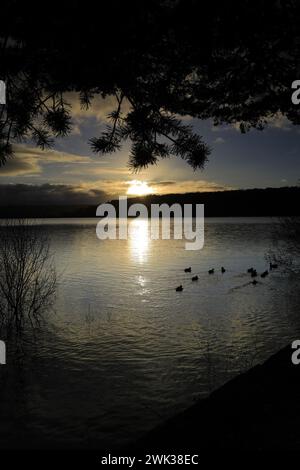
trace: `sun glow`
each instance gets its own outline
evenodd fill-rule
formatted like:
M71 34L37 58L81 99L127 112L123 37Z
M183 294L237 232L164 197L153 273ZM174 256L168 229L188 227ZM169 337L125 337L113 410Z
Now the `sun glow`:
M129 189L128 187L127 194L129 195L142 196L150 194L155 192L151 186L148 186L148 183L143 181L134 180L129 182Z
M130 221L129 231L130 237L129 236L130 244L131 257L140 263L143 263L147 261L148 254L150 241L149 234L149 223L147 219L135 219Z

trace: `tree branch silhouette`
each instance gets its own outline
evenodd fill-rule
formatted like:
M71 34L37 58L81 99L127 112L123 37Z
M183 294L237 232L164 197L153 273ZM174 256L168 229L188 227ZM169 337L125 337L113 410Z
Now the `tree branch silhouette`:
M53 0L46 16L32 0L25 2L4 0L1 10L2 18L0 29L1 52L0 78L6 80L8 103L0 118L0 161L3 165L13 154L12 143L31 138L42 148L53 143L53 137L69 135L72 127L72 108L65 100L65 93L78 92L81 107L89 110L95 97L116 96L117 108L107 117L111 122L99 136L89 139L92 151L101 154L119 151L126 140L131 142L129 165L134 171L158 163L159 159L174 155L182 158L195 169L203 167L212 151L192 127L181 122L183 116L212 120L215 125L230 124L238 126L243 133L253 128L262 130L273 116L281 114L295 124L300 124L300 110L291 103L291 84L299 72L300 42L298 27L300 19L300 4L294 0L284 1L232 0L201 3L195 0L155 0L145 3L132 0L116 0L98 5L87 0L84 4L78 0ZM130 103L129 111L124 112L124 101Z

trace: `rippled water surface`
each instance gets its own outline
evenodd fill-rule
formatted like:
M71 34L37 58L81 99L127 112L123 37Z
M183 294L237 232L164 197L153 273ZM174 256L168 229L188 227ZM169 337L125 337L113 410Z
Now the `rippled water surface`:
M96 219L45 220L50 236L60 280L54 313L50 313L46 324L19 365L10 366L9 361L2 379L1 420L0 431L1 445L76 447L118 446L134 439L164 419L186 407L234 375L263 359L297 336L300 331L299 301L293 280L279 269L255 286L251 285L247 268L253 266L260 271L266 269L265 253L270 249L272 225L267 219L206 219L205 246L201 251L186 251L182 240L150 240L148 220L131 220L131 238L127 241L99 241L96 236ZM191 275L184 272L186 266L192 266L193 273L199 276L198 282L191 282ZM174 292L178 284L185 286L183 292ZM208 275L208 269L214 267L215 275ZM226 267L226 273L221 275L220 266Z

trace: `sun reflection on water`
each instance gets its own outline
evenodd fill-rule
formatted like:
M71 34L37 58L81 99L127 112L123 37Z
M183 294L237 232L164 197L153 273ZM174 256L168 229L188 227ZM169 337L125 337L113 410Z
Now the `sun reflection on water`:
M129 222L129 240L130 252L132 259L140 263L144 263L147 261L149 252L150 245L149 228L149 223L147 219L134 219Z

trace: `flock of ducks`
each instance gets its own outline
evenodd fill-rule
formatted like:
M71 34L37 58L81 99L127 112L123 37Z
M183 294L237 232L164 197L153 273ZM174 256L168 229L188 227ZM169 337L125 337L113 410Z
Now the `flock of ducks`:
M260 274L260 278L265 278L270 273L268 272L278 268L278 264L270 262L269 266L269 270L266 270ZM251 283L255 285L259 282L255 279L258 275L257 270L252 267L247 270L247 271L251 276L251 278L254 278ZM179 292L183 291L183 287L184 286L180 285L174 289L178 292ZM191 273L193 268L189 267L184 269L185 274L186 273ZM213 268L208 270L208 274L210 274L210 275L215 273L215 269ZM199 279L198 275L196 275L192 277L192 281L198 281ZM221 269L221 273L223 274L227 271L226 270L222 265Z

